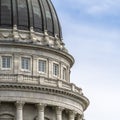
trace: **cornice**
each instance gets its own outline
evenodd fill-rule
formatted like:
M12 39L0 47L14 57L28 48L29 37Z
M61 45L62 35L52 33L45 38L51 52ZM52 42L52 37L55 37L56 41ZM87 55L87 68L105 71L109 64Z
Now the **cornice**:
M46 45L42 46L44 45L40 45L32 43L25 43L21 42L9 41L3 41L5 40L1 41L0 39L0 44L3 48L3 46L6 47L23 48L33 50L39 50L43 51L57 55L58 55L66 59L70 62L70 66L72 67L74 63L74 59L73 56L66 52L59 49L56 49Z
M52 87L52 88L47 86L41 85L37 86L39 85L28 84L30 85L27 84L13 83L12 84L10 83L0 83L0 90L10 90L15 91L13 90L17 91L21 91L34 92L39 92L46 93L59 96L68 97L77 101L77 102L81 102L80 103L83 107L84 110L86 110L86 108L87 108L89 104L89 100L84 96L68 90L60 89L56 87Z

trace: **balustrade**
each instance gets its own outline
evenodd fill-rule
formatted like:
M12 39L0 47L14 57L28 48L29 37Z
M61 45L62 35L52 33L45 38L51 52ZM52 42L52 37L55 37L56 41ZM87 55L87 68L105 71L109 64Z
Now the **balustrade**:
M24 75L22 74L0 74L0 82L5 82L20 83L33 84L37 84L56 87L63 89L69 90L74 92L77 93L82 94L82 89L81 89L77 87L73 84L65 82L65 81L53 79L45 77L39 76Z

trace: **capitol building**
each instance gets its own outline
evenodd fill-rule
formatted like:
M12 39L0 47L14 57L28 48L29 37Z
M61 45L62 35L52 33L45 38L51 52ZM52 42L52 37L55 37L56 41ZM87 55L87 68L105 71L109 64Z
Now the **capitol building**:
M68 52L63 41L60 23L54 7L50 0L0 0L0 120L84 120L84 112L87 108L89 104L89 100L86 98L82 92L82 89L78 87L74 84L70 82L70 70L74 63L74 59Z

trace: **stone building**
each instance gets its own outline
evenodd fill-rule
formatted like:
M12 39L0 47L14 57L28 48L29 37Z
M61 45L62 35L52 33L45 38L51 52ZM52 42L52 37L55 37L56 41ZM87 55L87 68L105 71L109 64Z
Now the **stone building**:
M63 43L61 29L59 21L55 10L50 0L0 0L0 103L0 120L63 120L83 120L84 111L85 111L89 104L89 100L82 94L82 89L78 87L74 84L70 83L70 70L74 62L73 58L67 51Z

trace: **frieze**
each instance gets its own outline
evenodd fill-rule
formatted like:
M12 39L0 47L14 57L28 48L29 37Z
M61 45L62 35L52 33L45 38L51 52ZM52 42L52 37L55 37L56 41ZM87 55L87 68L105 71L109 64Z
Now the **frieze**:
M9 29L0 29L0 40L4 41L7 40L11 40L11 39L15 41L16 42L22 42L26 43L30 42L36 44L44 46L46 46L61 50L67 52L68 52L64 45L64 44L60 39L60 37L59 39L56 33L55 37L49 36L47 32L47 31L46 29L44 33L38 33L33 30L33 27L30 28L30 31L20 30L18 30L16 25L14 25L13 28L13 30Z
M50 88L52 87L47 87L42 85L42 86L33 85L21 84L16 84L4 83L0 83L0 90L5 90L3 89L8 90L10 90L15 91L13 90L17 91L16 90L31 92L44 92L42 93L46 92L45 93L47 92L48 94L61 95L63 96L64 94L64 97L67 97L68 95L69 99L73 99L80 103L83 107L85 110L86 108L85 106L89 105L88 104L88 99L85 97L79 94L77 94L73 92L61 89L54 87Z

